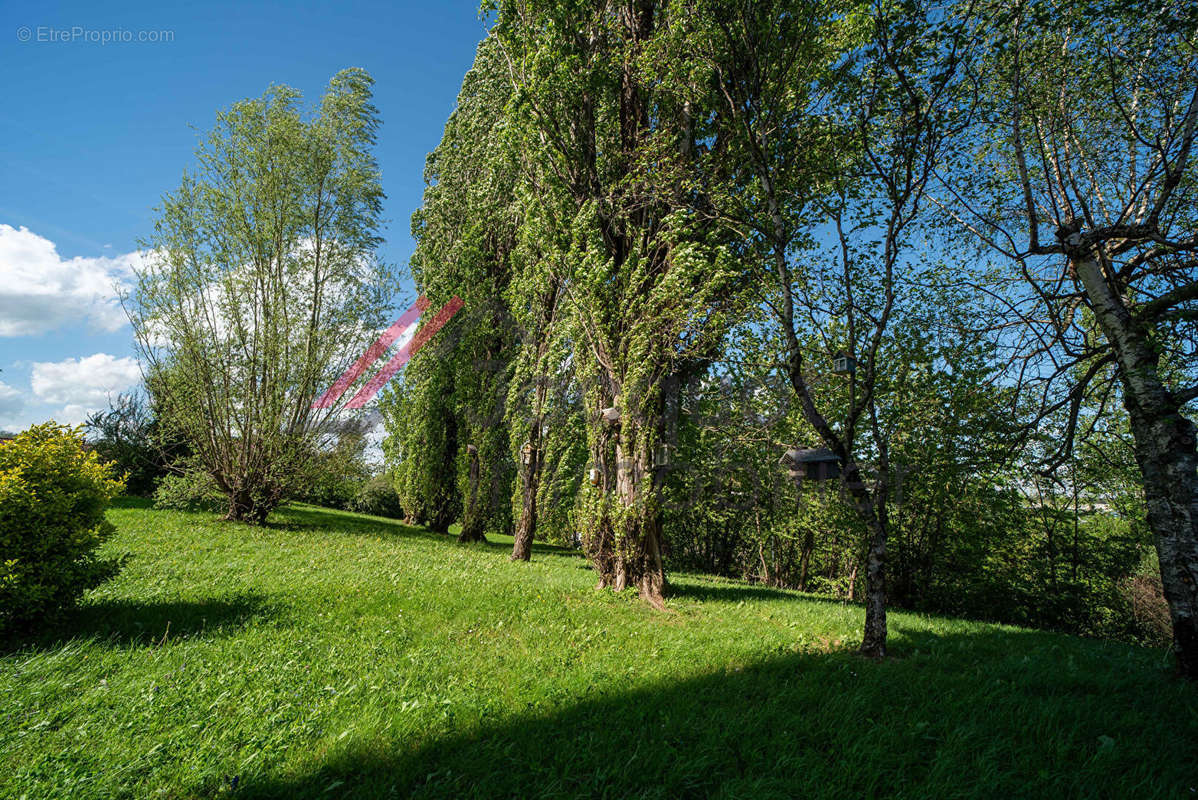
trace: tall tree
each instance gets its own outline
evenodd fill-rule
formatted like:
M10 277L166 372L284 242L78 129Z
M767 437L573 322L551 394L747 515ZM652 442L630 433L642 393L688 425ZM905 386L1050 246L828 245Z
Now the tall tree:
M513 474L505 408L518 334L506 299L515 269L513 254L521 216L515 195L516 168L510 138L505 131L505 108L512 88L497 40L492 35L480 43L474 63L466 75L438 147L427 157L423 206L412 216L412 233L418 244L410 262L416 286L437 306L457 295L465 304L434 347L423 348L414 358L401 388L384 405L385 422L390 433L390 450L407 508L424 509L423 521L443 531L461 514L460 542L484 540L487 532L510 533L509 499Z
M382 192L373 151L380 120L371 99L372 78L359 68L337 73L314 115L305 119L298 91L275 85L259 99L241 101L217 115L217 125L197 151L197 169L186 174L178 190L164 197L152 236L142 245L150 256L126 305L163 425L179 433L228 500L228 518L261 523L295 484L340 407L312 409L313 400L367 347L374 329L383 322L393 290L391 275L374 256L380 240Z
M1016 378L1039 397L1040 418L1064 408L1071 420L1047 469L1069 461L1079 415L1111 364L1117 368L1119 394L1127 410L1181 670L1198 679L1198 459L1191 403L1198 395L1194 325L1198 295L1198 175L1193 144L1198 127L1198 22L1189 3L1025 1L987 6L993 25L987 75L988 112L973 161L945 167L946 207L993 252L1006 258L1024 291L1007 282L991 290L1009 332L1006 338L1020 349Z
M719 113L728 119L730 168L736 172L738 192L715 200L719 213L744 230L776 290L769 301L784 340L786 372L807 422L838 461L844 485L870 535L866 574L866 615L862 652L875 657L886 655L886 558L892 473L889 430L883 422L887 373L901 366L903 338L922 325L916 306L928 300L910 289L934 281L931 264L921 261L911 245L921 222L932 170L961 129L962 47L969 33L934 3L834 5L817 3L777 3L707 4L690 18L707 33L697 37L696 58L712 71L723 100ZM844 356L840 390L830 392L833 361Z
M542 168L528 177L536 181L527 223L543 243L544 257L559 277L567 306L581 336L574 366L587 393L586 425L595 481L584 484L584 545L603 585L619 590L633 585L644 599L660 607L665 589L659 504L663 478L658 451L667 433L666 389L677 366L722 338L725 311L733 303L739 265L732 261L717 232L690 211L685 199L708 117L669 81L674 7L650 0L584 4L516 0L502 5L497 29L508 58L518 98L516 113L525 133L524 146Z

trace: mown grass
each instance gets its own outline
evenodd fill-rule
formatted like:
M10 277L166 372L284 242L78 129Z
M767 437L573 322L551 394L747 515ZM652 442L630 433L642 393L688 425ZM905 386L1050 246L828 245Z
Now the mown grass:
M691 576L675 576L669 614L652 611L631 597L596 592L586 563L570 553L539 547L531 565L508 563L509 542L466 546L398 523L306 507L287 508L266 531L216 521L212 515L160 512L128 500L109 515L120 529L109 549L131 554L123 574L94 593L64 626L0 653L0 796L21 798L202 797L854 797L1191 797L1198 791L1198 689L1174 678L1164 653L1020 629L900 613L891 614L893 658L877 664L855 656L862 611L838 602Z

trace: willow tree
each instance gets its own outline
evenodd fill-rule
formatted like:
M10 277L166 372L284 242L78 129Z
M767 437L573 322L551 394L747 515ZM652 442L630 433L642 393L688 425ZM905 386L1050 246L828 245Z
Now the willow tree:
M315 114L305 117L297 90L275 85L260 98L241 101L217 115L217 125L197 150L197 168L186 173L178 190L163 197L152 236L142 244L149 257L127 302L147 380L165 427L185 440L199 464L228 498L228 518L263 523L271 510L294 489L341 408L312 409L313 400L364 350L387 312L393 288L391 276L375 256L380 239L383 193L373 152L379 119L371 100L372 78L363 70L351 69L335 75Z
M730 256L723 233L693 211L691 179L701 176L700 143L710 134L706 109L698 108L670 72L676 43L670 33L677 16L671 3L650 2L582 4L520 0L502 4L496 29L509 63L517 100L513 111L523 133L522 149L538 169L527 172L525 228L540 243L541 257L560 280L564 301L581 337L573 354L575 371L586 392L585 420L594 479L583 484L584 546L604 585L619 590L632 585L648 601L660 606L665 589L660 509L669 386L680 364L709 349L726 331L726 313L733 304L741 267Z

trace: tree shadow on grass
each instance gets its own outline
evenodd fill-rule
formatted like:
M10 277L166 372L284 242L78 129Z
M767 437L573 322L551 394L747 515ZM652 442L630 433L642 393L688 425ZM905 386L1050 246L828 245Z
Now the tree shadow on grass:
M318 529L355 535L371 535L383 537L400 536L419 538L457 545L457 532L439 533L426 528L409 525L400 520L333 510L307 504L291 503L278 509L268 527L284 530ZM544 556L581 557L581 551L543 542L533 542L533 556ZM513 548L509 536L506 541L489 539L482 542L472 542L465 545L499 551L509 551Z
M312 505L294 503L281 507L275 511L267 527L280 530L318 529L331 532L358 535L371 535L384 537L401 536L424 538L444 538L443 536L421 528L408 525L400 520L331 510Z
M255 798L494 797L801 798L926 797L1181 797L1198 788L1198 770L1192 758L1198 732L1198 690L1175 679L1135 648L1006 630L947 636L897 634L895 644L905 657L872 662L849 653L794 653L673 683L627 691L594 686L574 704L492 722L467 708L449 716L455 732L421 741L383 735L333 746L315 767L299 775L240 777L238 796ZM194 787L204 796L218 787Z
M153 499L149 498L127 495L118 497L112 500L110 507L116 509L153 509Z
M240 594L235 596L199 600L159 601L140 601L124 599L103 599L85 603L65 615L60 621L33 635L12 637L0 644L0 655L28 649L56 649L72 641L89 640L103 642L116 647L133 647L154 645L166 641L220 636L254 621L274 617L278 610L261 596L254 594Z
M731 582L725 583L709 583L707 578L702 582L691 583L672 578L669 585L668 597L684 598L701 602L739 602L772 601L776 600L821 602L839 605L847 605L838 598L789 591L763 585Z

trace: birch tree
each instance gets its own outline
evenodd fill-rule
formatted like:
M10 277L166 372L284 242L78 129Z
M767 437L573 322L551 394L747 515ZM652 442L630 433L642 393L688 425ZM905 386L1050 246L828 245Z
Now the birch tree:
M1192 404L1198 393L1194 358L1198 291L1198 179L1193 148L1198 122L1198 24L1190 3L1090 2L1065 4L1035 1L989 5L984 10L993 22L988 75L988 110L972 162L944 169L945 205L956 221L1010 268L1007 282L989 289L1018 355L1016 379L1046 416L1064 409L1069 423L1049 467L1069 460L1079 415L1094 396L1092 386L1115 366L1118 392L1128 413L1181 671L1198 679L1198 474Z

